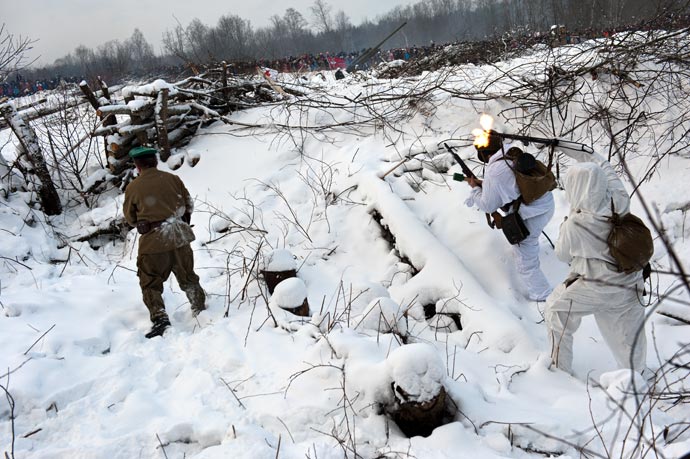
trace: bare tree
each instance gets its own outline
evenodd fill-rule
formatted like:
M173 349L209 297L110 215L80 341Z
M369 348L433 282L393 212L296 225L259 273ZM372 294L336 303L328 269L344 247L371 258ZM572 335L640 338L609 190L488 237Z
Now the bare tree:
M181 24L178 23L172 30L167 30L163 35L162 41L165 51L172 55L177 57L183 61L187 62L190 60L185 48L185 34L184 29Z
M344 11L340 10L336 13L334 21L335 23L335 29L340 50L347 50L353 48L352 41L351 31L353 27L350 19Z
M0 82L5 81L10 73L17 71L30 64L26 55L27 51L31 50L34 41L27 37L16 36L8 31L3 23L0 27Z
M89 48L83 45L79 45L76 49L75 47L74 55L79 66L81 76L82 75L87 75L91 73L92 65L95 59L95 55L93 51Z
M283 18L289 34L292 39L294 40L305 34L304 28L306 27L307 23L302 14L293 8L288 8L285 12Z
M111 40L98 47L96 52L100 63L99 67L106 69L105 75L109 77L113 75L123 75L128 71L130 63L130 58L125 46L118 40Z
M127 44L129 48L132 61L137 69L147 69L152 67L155 63L155 56L152 45L148 42L141 31L136 27Z
M245 59L249 57L251 53L251 44L253 40L253 32L250 22L236 15L225 15L220 18L216 27L212 32L219 37L224 49L219 53L219 57L226 59Z
M331 6L323 0L315 0L313 4L310 8L313 18L313 24L320 32L329 33L333 30L333 20L331 16Z

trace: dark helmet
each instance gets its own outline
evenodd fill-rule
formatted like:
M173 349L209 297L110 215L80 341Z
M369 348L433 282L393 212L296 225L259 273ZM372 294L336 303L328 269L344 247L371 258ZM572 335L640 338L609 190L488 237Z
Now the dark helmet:
M480 147L476 146L478 159L483 162L487 163L492 155L498 151L502 149L503 142L501 137L490 132L488 136L489 141L487 146Z

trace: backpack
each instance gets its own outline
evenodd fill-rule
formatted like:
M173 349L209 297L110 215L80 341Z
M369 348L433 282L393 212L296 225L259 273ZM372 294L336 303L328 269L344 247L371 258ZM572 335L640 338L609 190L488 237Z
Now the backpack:
M623 272L628 274L645 269L653 255L654 249L652 236L650 231L640 218L630 213L621 216L615 212L612 198L611 203L612 215L610 219L612 226L607 239L607 244L611 254L617 263L618 272Z
M511 168L515 175L517 185L520 192L523 204L528 205L557 187L556 179L551 169L551 163L548 167L542 162L538 160L531 154L523 152L520 148L512 147L505 153L504 157L513 161L514 165Z

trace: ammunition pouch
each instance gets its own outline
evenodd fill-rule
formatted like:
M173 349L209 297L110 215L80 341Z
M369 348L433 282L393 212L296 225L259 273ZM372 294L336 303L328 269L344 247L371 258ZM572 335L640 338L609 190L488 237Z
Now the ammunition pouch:
M523 220L517 211L514 212L502 217L501 222L501 229L509 243L512 245L518 244L528 237L530 234Z

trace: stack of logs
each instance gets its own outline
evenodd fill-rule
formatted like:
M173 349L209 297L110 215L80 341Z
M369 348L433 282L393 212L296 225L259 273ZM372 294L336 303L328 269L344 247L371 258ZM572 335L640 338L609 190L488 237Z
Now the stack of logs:
M203 74L190 77L175 83L158 80L146 85L128 86L122 89L123 103L113 103L105 85L101 84L102 97L97 98L87 83L83 81L80 86L84 94L96 111L101 121L100 126L93 132L93 136L103 136L105 140L106 155L110 174L120 181L130 168L128 153L132 148L142 145L157 146L162 161L167 161L173 148L185 145L200 127L217 120L232 124L225 116L229 113L262 104L281 101L286 97L286 91L296 95L302 94L280 88L272 81L262 75L260 79L245 79L228 75L228 67L224 62L221 67L212 69Z

